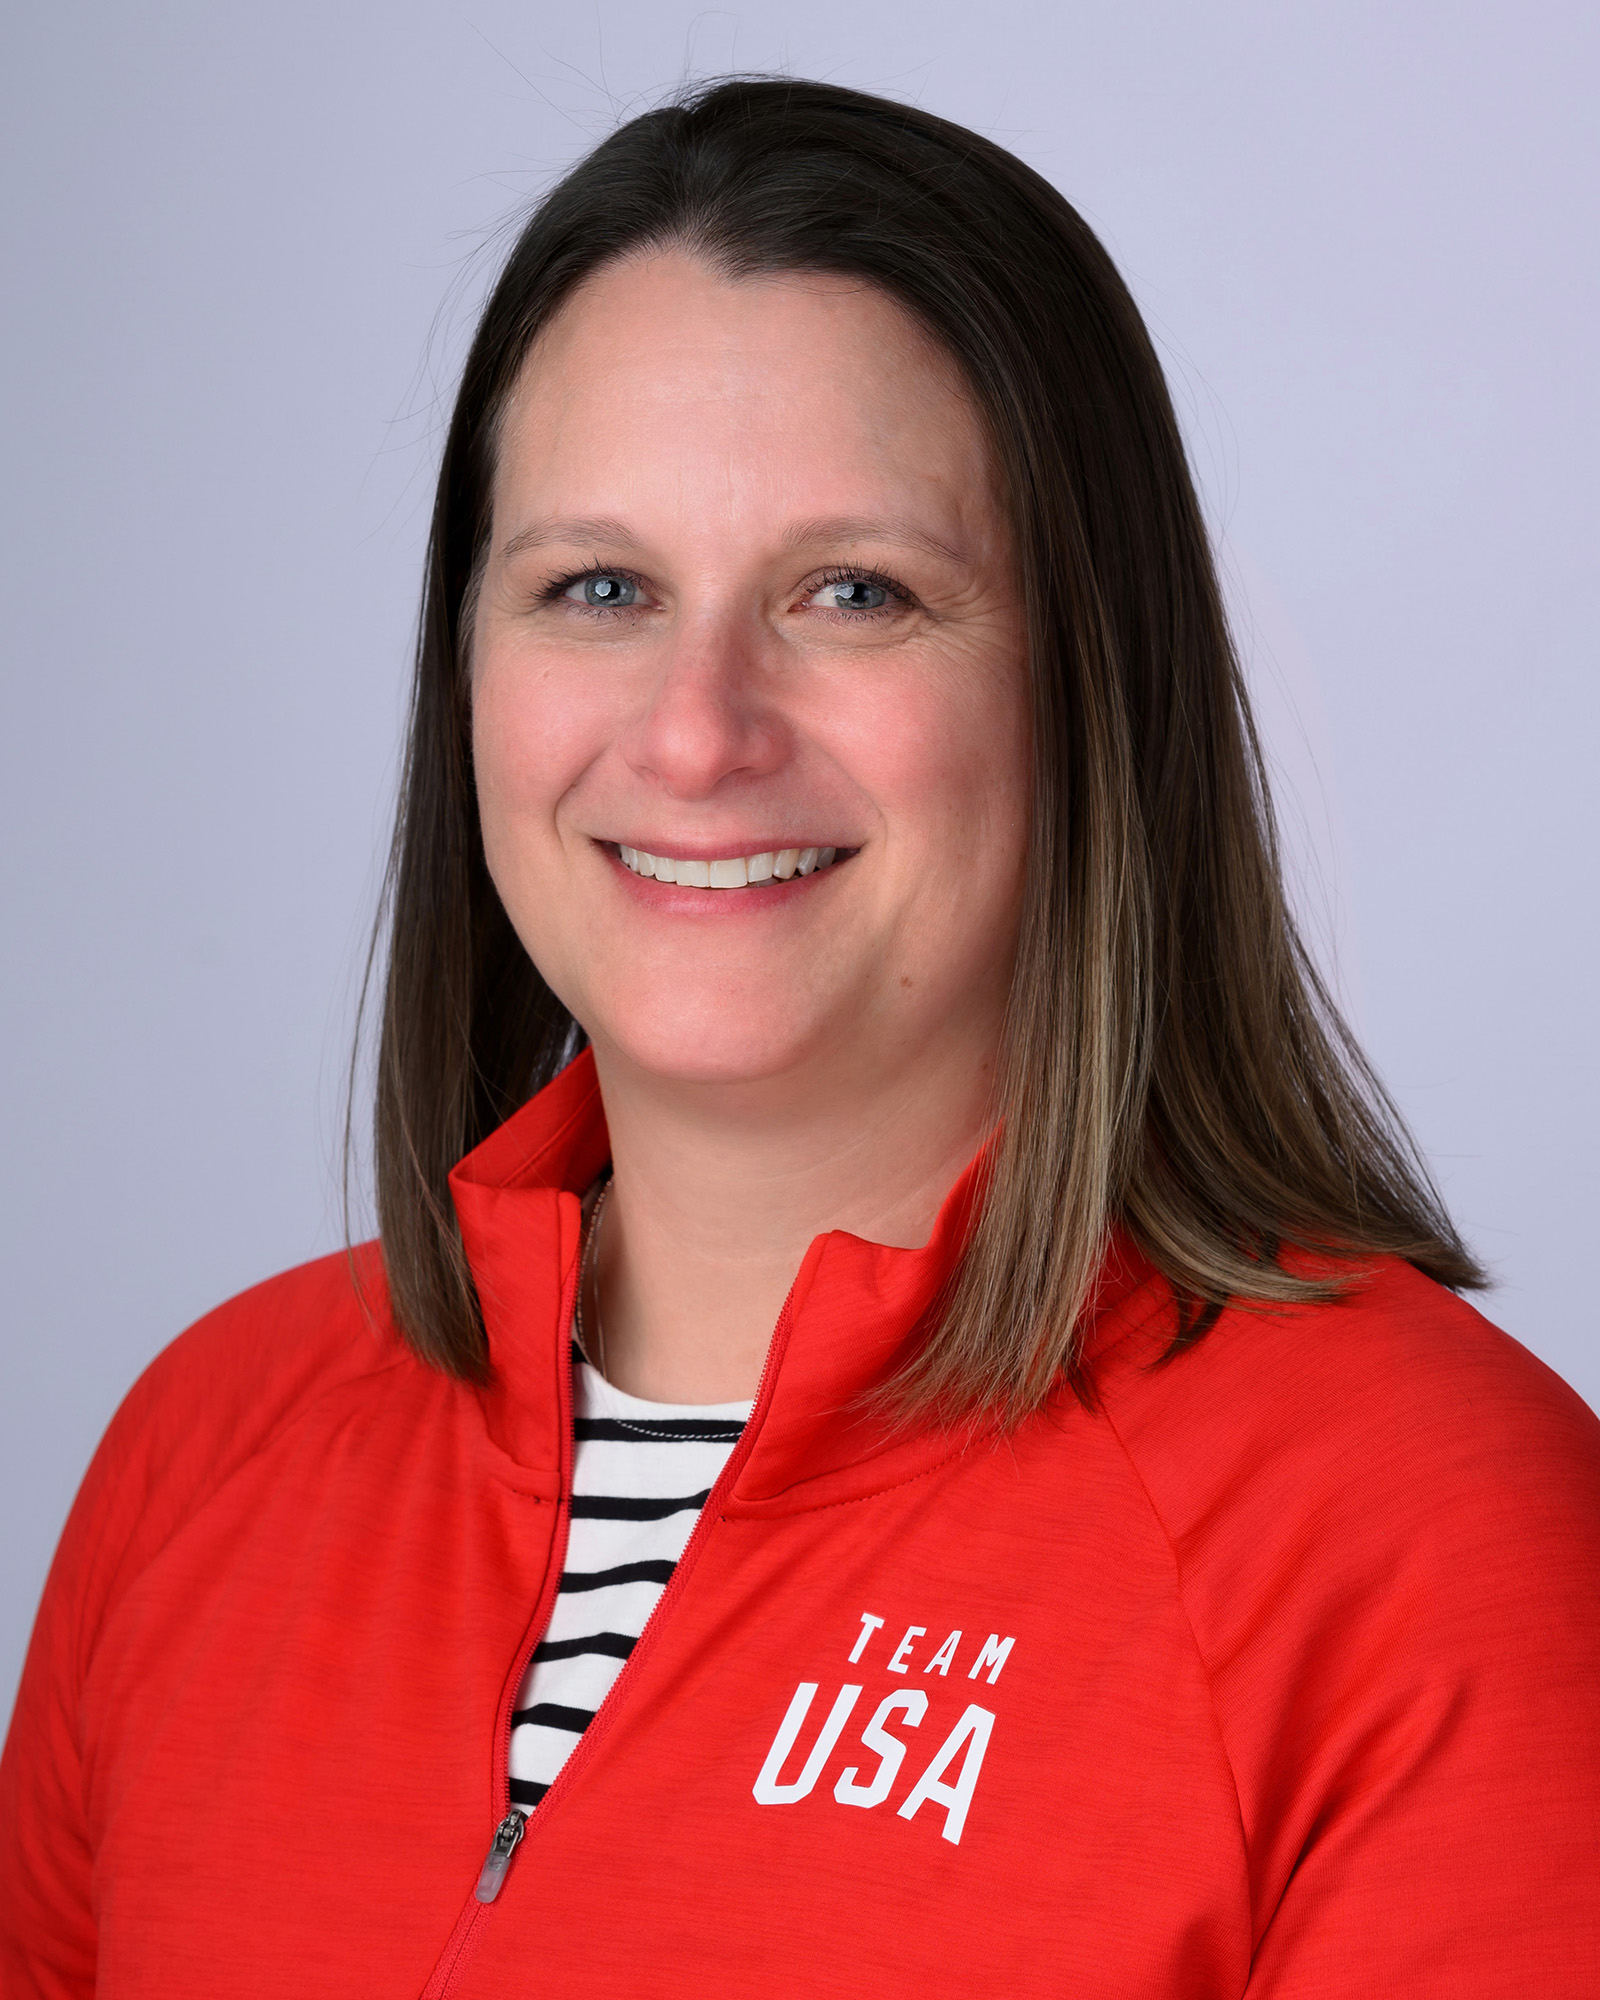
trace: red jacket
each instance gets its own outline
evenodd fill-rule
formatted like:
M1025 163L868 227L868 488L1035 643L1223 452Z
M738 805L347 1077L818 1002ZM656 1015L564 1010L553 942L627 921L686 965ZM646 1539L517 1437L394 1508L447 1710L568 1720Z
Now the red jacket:
M836 1233L812 1244L776 1332L755 1413L646 1636L516 1850L494 1903L473 1896L506 1796L508 1710L562 1566L570 1425L568 1340L582 1189L607 1157L592 1066L583 1058L458 1169L455 1194L490 1333L495 1384L480 1392L424 1367L358 1304L341 1257L285 1274L215 1312L164 1353L129 1396L86 1478L46 1591L0 1776L0 1965L6 1997L525 1996L1184 1996L1593 1999L1600 1991L1600 1430L1582 1403L1524 1350L1405 1265L1383 1262L1352 1302L1285 1314L1232 1309L1196 1348L1160 1367L1174 1312L1162 1281L1124 1261L1091 1336L1098 1414L1065 1395L1007 1440L894 1435L850 1406L902 1356L961 1239L966 1189L958 1187L925 1251L891 1251Z

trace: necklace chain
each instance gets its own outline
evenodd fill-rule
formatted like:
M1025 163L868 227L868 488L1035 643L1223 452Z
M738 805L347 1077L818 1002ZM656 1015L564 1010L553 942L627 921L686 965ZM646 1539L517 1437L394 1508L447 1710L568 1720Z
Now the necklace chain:
M603 1212L614 1182L614 1176L608 1175L596 1198L590 1217L581 1259L575 1311L577 1344L584 1355L606 1380L605 1344L596 1265L598 1243ZM595 1353L591 1358L585 1332L584 1299L592 1277L594 1285L595 1331Z

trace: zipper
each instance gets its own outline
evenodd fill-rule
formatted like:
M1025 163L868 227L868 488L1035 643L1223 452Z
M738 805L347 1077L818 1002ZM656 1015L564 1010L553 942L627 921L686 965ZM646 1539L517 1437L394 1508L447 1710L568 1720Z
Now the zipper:
M617 1710L653 1647L661 1628L687 1584L704 1545L716 1523L718 1509L742 1471L750 1455L770 1397L771 1380L785 1341L797 1279L787 1296L774 1329L751 1411L744 1433L707 1498L676 1567L633 1650L592 1721L539 1804L537 1817L528 1829L531 1836L544 1824L550 1803L563 1797L595 1754Z
M493 1738L491 1783L500 1815L476 1883L461 1912L421 1996L421 2000L442 2000L454 1990L476 1943L489 1907L500 1893L516 1849L526 1831L528 1814L510 1805L509 1742L512 1715L523 1676L550 1619L564 1568L570 1517L573 1423L570 1354L570 1333L581 1266L581 1223L569 1278L564 1276L558 1311L562 1364L558 1379L558 1412L562 1429L558 1477L557 1517L546 1574L530 1623L503 1691Z
M476 1884L475 1899L480 1904L489 1904L496 1900L509 1870L514 1853L526 1830L528 1815L519 1808L511 1808L499 1824Z
M502 1699L494 1743L496 1793L502 1809L476 1883L420 2000L446 2000L454 1992L491 1909L503 1888L518 1846L547 1820L551 1807L563 1798L595 1752L661 1626L686 1585L726 1495L744 1469L767 1411L775 1370L785 1347L799 1273L786 1297L770 1339L750 1417L742 1435L709 1494L683 1552L637 1643L595 1716L539 1803L537 1820L509 1803L509 1723L525 1670L549 1622L564 1569L570 1516L573 1434L569 1362L560 1398L563 1426L558 1521L545 1588ZM561 1325L569 1328L576 1294L577 1264L571 1292L563 1285Z

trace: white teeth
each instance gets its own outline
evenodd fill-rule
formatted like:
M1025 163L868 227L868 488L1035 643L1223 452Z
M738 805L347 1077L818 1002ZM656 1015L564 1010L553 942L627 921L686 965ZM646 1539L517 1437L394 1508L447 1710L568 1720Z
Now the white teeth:
M716 890L731 889L775 880L786 881L797 875L803 877L832 865L840 850L834 847L793 848L705 861L653 855L647 851L619 844L617 851L625 866L637 875L669 883Z

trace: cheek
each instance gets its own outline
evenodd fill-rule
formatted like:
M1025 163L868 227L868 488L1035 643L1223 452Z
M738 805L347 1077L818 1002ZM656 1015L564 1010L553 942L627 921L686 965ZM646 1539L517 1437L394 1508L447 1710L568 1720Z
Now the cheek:
M583 717L559 697L559 677L547 665L521 662L490 649L481 657L472 684L472 740L475 780L486 855L492 876L510 907L517 898L517 882L538 871L546 841L556 841L555 809L585 765L587 748Z
M977 1011L987 1017L1004 1003L1016 946L1028 849L1032 792L1031 715L1022 668L985 648L983 654L955 660L924 657L862 694L869 676L834 710L834 753L877 807L882 859L869 878L874 892L860 910L863 926L841 928L841 948L867 952L863 971L899 1032L915 1041Z
M901 848L901 861L950 873L952 891L962 879L992 895L1024 865L1031 788L1030 725L1022 668L980 672L909 674L852 718L845 755L853 762L868 792L882 802L891 845Z

